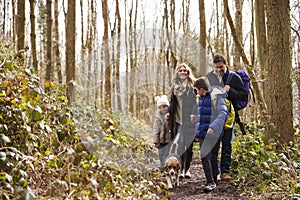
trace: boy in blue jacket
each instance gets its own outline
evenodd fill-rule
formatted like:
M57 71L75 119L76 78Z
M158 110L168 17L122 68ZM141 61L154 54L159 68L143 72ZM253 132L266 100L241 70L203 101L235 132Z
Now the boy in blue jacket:
M218 153L220 146L220 137L222 136L224 124L227 119L228 113L225 101L225 97L226 93L223 89L218 87L211 89L207 78L204 76L195 81L194 86L197 91L199 98L197 109L197 121L195 131L195 141L200 142L200 155L206 179L206 184L204 187L204 191L209 192L215 189L216 185L217 175L219 174L218 165Z

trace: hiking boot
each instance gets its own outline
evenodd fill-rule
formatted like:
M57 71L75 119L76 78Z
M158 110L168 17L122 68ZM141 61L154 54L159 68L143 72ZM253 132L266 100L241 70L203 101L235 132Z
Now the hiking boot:
M229 180L233 178L229 175L231 174L226 173L222 173L224 174L221 174L221 180Z
M190 179L191 177L191 175L189 169L185 174L185 178Z
M183 172L179 175L179 179L183 179L185 177L185 173Z
M206 192L209 192L215 189L216 188L216 184L213 182L209 183L208 183L204 186L203 190Z

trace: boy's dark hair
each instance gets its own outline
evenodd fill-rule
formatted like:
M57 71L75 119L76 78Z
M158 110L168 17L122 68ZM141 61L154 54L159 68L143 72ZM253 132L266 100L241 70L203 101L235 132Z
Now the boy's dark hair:
M210 85L207 77L205 76L203 76L199 78L195 81L194 86L195 87L199 89L202 88L207 91L209 90Z
M222 55L217 53L214 57L213 61L214 63L221 62L223 62L226 66L226 58Z

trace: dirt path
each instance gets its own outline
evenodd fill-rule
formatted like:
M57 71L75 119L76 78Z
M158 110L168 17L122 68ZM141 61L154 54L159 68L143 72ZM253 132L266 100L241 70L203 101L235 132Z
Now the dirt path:
M169 199L174 200L198 200L203 199L214 200L218 199L219 200L248 200L250 199L242 195L237 191L235 187L231 185L228 181L219 181L217 184L217 188L213 191L209 193L203 192L203 187L205 183L205 178L200 158L194 155L191 167L191 175L192 175L191 179L183 179L180 183L180 187L172 190L173 196Z

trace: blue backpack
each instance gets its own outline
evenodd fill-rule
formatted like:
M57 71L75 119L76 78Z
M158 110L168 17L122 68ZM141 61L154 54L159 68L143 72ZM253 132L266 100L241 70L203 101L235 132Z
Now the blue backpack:
M248 96L249 97L245 100L236 100L236 109L239 110L240 110L246 107L247 106L250 94L250 90L251 91L253 98L253 99L255 103L255 99L254 95L253 90L250 84L250 79L246 71L242 70L237 70L235 73L239 75L241 78L244 86L247 92ZM233 72L229 71L229 74L225 84L229 84L231 80L234 73L234 72Z

